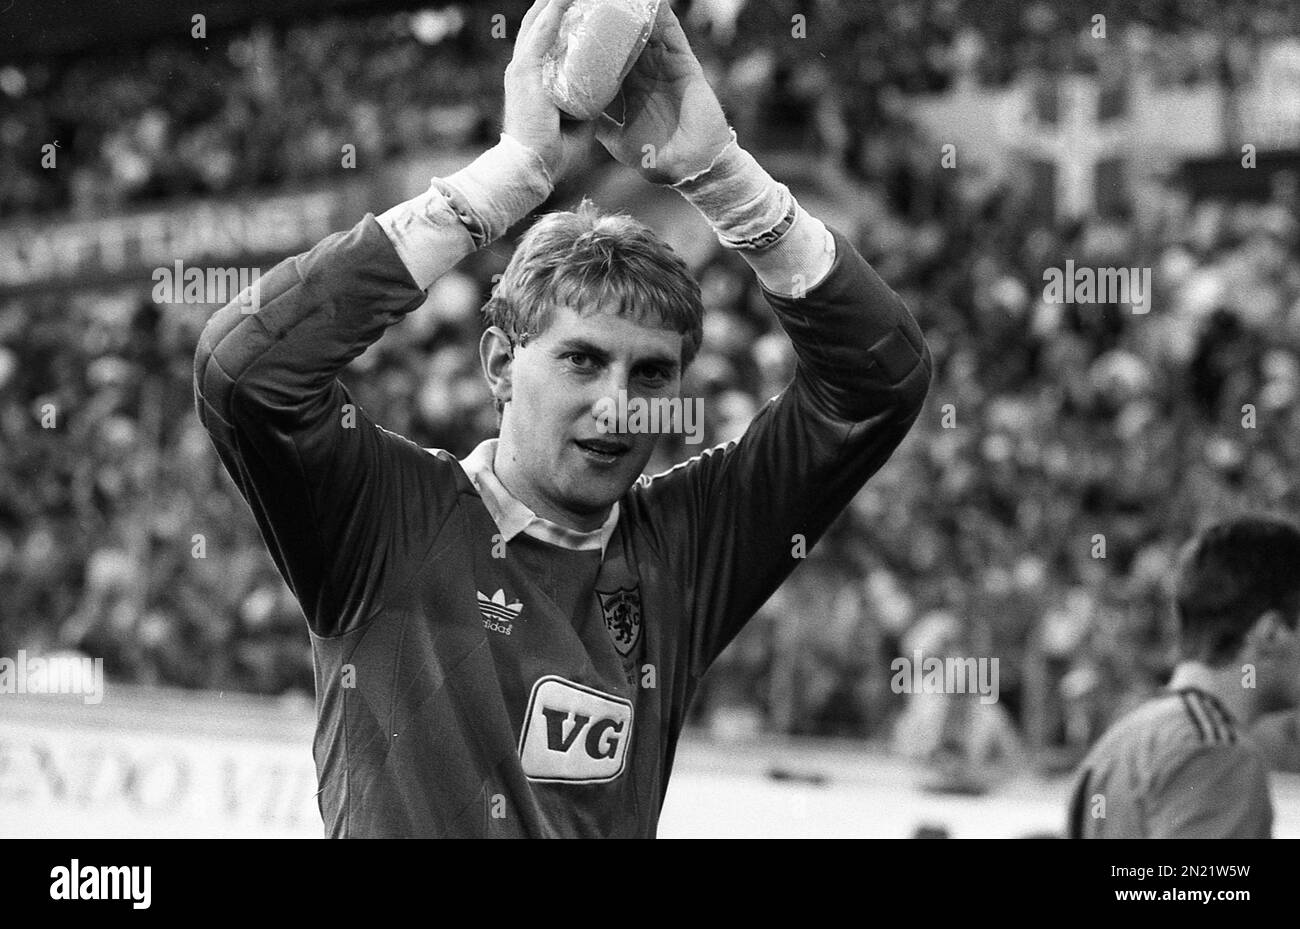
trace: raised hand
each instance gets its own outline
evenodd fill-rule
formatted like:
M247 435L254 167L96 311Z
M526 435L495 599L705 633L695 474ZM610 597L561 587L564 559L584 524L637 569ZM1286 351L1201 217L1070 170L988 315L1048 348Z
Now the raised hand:
M730 138L730 130L724 112L667 0L661 0L650 40L622 85L623 119L621 123L605 113L596 116L596 136L615 159L636 170L652 183L671 184L707 167Z
M537 0L523 17L511 60L505 70L505 95L502 130L537 152L546 164L552 179L556 182L579 162L586 151L595 128L594 123L561 119L561 112L544 89L542 78L542 59L555 41L564 12L575 0Z

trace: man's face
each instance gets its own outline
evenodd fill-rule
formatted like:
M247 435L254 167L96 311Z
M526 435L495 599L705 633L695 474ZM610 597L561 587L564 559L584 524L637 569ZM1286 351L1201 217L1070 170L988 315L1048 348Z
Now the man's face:
M661 327L655 317L640 322L602 310L581 314L567 306L554 311L547 330L515 350L510 367L510 401L505 408L496 463L497 474L511 492L542 517L583 530L598 528L610 507L641 474L654 449L658 436L647 432L603 431L599 411L625 391L627 399L676 398L680 392L684 335Z

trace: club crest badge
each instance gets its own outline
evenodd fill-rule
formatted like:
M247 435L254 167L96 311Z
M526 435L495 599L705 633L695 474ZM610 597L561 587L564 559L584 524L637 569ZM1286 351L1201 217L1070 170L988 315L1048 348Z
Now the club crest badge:
M642 614L639 587L628 589L623 588L610 592L596 591L599 598L605 624L616 648L622 656L627 657L639 642L642 626Z

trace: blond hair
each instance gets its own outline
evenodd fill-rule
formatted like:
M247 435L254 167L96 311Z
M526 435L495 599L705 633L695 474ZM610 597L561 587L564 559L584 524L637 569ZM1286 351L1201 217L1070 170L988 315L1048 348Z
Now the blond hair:
M514 343L522 344L545 331L557 306L568 306L583 314L606 309L638 321L653 320L684 335L682 367L693 361L703 338L701 289L682 259L649 228L626 214L602 214L591 200L584 198L576 210L547 213L522 235L513 255L482 312L487 325L501 327Z

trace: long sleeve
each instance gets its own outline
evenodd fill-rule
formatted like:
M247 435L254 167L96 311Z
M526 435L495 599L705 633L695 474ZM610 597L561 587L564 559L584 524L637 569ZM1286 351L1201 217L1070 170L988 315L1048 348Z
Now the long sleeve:
M651 530L651 542L688 581L685 592L689 621L691 673L699 676L787 576L854 495L890 456L915 421L927 392L931 373L931 357L916 323L900 300L840 232L833 230L836 260L826 277L802 297L777 294L764 285L762 291L793 343L799 363L791 385L762 409L739 440L715 448L635 488L632 503Z
M446 179L436 179L427 191L322 242L309 251L281 262L244 294L214 315L202 334L194 362L197 411L222 460L254 514L274 560L318 635L338 634L361 623L379 607L375 591L395 589L426 553L411 549L436 536L454 495L459 466L451 459L434 456L371 422L336 378L343 368L380 338L387 328L424 303L427 288L479 245L492 240L546 199L552 180L536 153L504 133L501 142Z
M423 303L424 296L372 215L351 230L328 237L308 252L281 262L259 280L259 309L247 314L238 299L215 314L201 336L194 363L197 411L224 465L252 510L277 567L297 597L313 631L330 635L362 622L377 607L371 595L421 553L405 552L403 539L425 537L437 527L412 524L438 520L446 511L451 482L428 480L429 469L439 463L429 453L373 424L336 378L341 369L381 336L386 327Z

